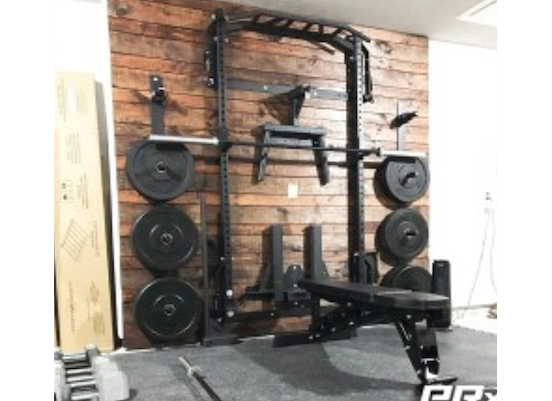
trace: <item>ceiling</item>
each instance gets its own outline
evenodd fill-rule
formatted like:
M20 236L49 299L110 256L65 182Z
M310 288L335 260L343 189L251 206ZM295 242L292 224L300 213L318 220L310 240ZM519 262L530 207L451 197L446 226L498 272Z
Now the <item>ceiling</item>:
M456 18L481 2L481 0L337 0L232 0L235 2L267 9L277 10L302 15L331 19L351 24L382 28L427 36L435 40L497 49L497 28L490 26L460 20Z

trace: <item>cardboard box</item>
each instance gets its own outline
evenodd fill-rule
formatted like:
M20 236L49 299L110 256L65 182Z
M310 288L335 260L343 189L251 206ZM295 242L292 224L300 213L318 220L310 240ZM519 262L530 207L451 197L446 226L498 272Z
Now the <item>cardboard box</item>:
M113 293L110 280L111 269L106 230L106 207L102 171L96 103L95 82L92 74L69 72L55 72L55 198L54 209L55 270L60 346L64 352L73 352L81 350L89 343L95 343L102 351L111 351L114 345Z

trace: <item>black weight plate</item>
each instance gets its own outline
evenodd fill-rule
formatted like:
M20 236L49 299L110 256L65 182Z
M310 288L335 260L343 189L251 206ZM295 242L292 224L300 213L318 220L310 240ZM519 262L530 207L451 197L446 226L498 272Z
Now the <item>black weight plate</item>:
M194 160L192 155L183 144L165 143L143 140L131 148L127 155L126 162L126 173L130 182L139 193L150 199L158 201L167 201L175 198L185 192L194 182Z
M134 253L144 266L150 269L161 271L171 271L184 267L186 263L194 257L198 249L199 235L196 225L182 210L170 205L161 205L153 208L139 217L135 223L131 236L131 240Z
M145 286L137 296L134 305L134 318L137 325L143 333L147 337L153 342L158 343L176 342L188 339L195 335L201 315L202 305L200 297L190 284L177 278L163 278L154 281Z
M393 282L395 277L399 272L405 268L404 266L395 266L386 273L383 277L380 283L380 286L389 287L393 287Z
M380 247L380 251L386 255L398 261L407 261L412 259L419 255L427 245L428 239L428 228L426 220L416 209L403 208L395 211L388 215L380 224L377 231L377 235L376 244Z
M431 293L431 289L432 277L428 270L417 266L407 266L396 273L393 278L391 283L391 287L411 290L417 292L422 292Z
M387 157L379 167L376 176L381 188L387 197L399 203L406 204L411 203L421 198L426 193L429 183L429 170L426 162L422 159L409 157Z

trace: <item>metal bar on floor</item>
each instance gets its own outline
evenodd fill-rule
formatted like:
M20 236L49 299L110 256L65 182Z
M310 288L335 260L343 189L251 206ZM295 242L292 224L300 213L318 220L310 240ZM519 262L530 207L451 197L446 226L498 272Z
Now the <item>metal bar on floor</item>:
M191 378L195 379L207 393L213 401L223 401L220 397L215 391L207 382L204 377L201 373L201 371L198 366L194 366L184 357L179 357L179 360L182 364L186 370L187 375Z

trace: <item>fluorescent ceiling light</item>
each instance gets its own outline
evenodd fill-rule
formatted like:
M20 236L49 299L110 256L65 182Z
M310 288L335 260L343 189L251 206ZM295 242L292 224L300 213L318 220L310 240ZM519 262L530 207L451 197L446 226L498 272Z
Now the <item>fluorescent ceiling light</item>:
M459 20L474 23L497 27L497 0L484 0L460 15L458 18Z

